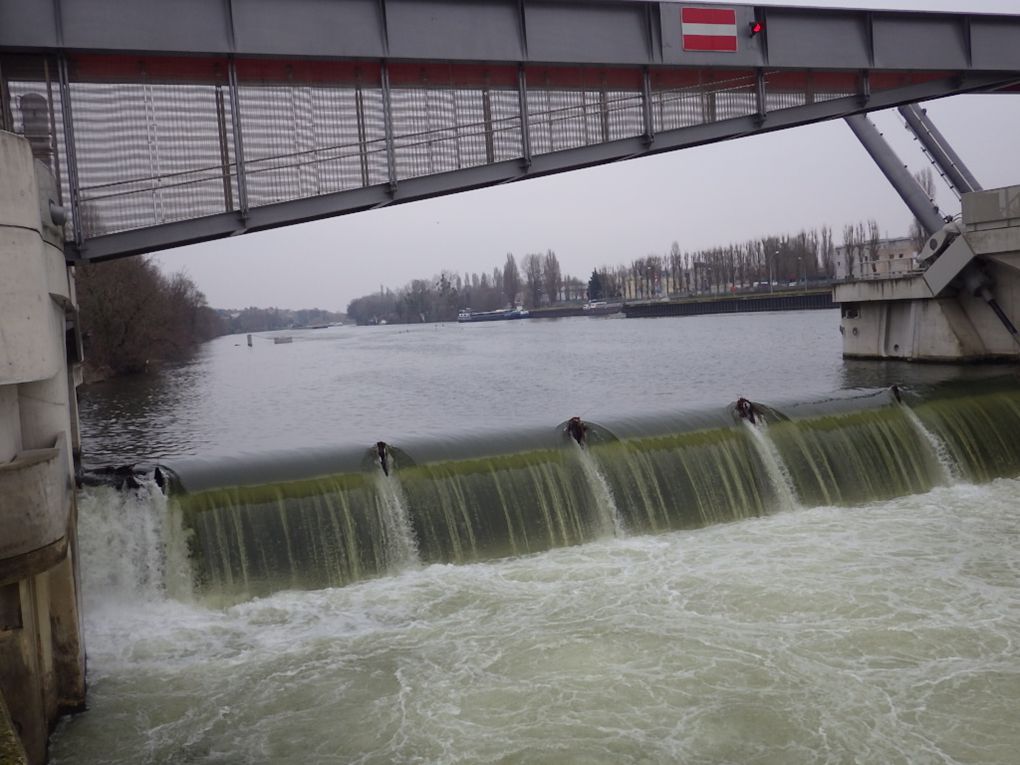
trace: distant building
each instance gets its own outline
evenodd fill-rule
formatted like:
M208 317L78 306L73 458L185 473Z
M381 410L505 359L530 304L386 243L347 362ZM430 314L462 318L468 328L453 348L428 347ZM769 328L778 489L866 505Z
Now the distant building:
M844 246L835 248L835 276L836 280L883 278L907 273L916 269L916 254L914 242L910 237L903 237L878 240L876 253L872 259L871 243L867 242L850 247Z

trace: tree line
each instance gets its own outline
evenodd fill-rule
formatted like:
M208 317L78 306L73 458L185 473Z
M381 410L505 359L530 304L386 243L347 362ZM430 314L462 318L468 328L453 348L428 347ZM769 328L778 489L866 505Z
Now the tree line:
M347 307L347 316L359 324L439 322L456 320L459 310L487 311L518 305L531 308L586 299L586 285L578 278L563 274L555 251L549 250L544 253L529 253L519 259L508 252L501 268L497 266L490 272L462 274L446 270L430 279L414 279L402 288L394 290L381 286L379 292L354 299Z
M853 278L866 277L868 273L877 273L879 254L883 241L878 223L874 219L854 224L848 224L843 227L843 252L846 276ZM934 205L935 195L935 180L931 167L927 167L912 174L920 188ZM908 237L915 253L921 251L929 236L921 222L914 218L910 222Z
M682 250L675 240L666 254L651 254L622 265L595 267L587 281L563 274L555 251L525 254L519 258L508 252L502 266L489 273L461 274L445 270L431 279L415 279L397 290L381 286L378 292L354 299L347 307L348 317L360 324L453 321L461 309L480 311L494 310L520 304L530 309L551 305L589 300L638 300L670 296L677 297L750 288L773 283L813 282L831 279L835 272L835 245L831 228L823 225L820 229L803 230L795 235L775 235L691 252Z
M215 309L222 325L221 334L235 334L312 327L333 324L344 320L343 314L317 308L305 309L292 309L248 307L240 310Z
M804 230L794 235L771 235L739 243L688 252L682 251L678 242L674 241L666 255L652 254L614 267L605 266L594 269L588 281L589 298L593 300L640 300L671 296L676 297L750 289L778 284L819 282L831 279L835 272L835 245L831 228L823 226L819 229Z

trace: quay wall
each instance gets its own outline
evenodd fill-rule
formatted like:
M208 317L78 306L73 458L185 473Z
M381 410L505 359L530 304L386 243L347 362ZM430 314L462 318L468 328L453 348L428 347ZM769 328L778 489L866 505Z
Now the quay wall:
M687 300L624 304L623 311L627 318L663 317L672 316L690 316L729 313L830 309L837 307L832 298L831 289L800 292L738 295L730 297L693 299Z

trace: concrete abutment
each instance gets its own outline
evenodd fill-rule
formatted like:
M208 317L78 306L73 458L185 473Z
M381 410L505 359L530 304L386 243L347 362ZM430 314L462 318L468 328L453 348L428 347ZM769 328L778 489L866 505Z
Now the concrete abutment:
M82 708L85 700L85 657L82 636L74 480L74 454L79 442L75 389L80 359L74 337L76 321L73 281L63 255L64 234L54 179L45 164L33 158L30 144L24 138L0 131L0 309L0 758L32 765L45 762L49 732L60 714Z
M832 299L841 305L844 358L855 358L960 363L999 361L1014 362L1020 359L1020 340L1009 328L1020 323L1020 185L963 194L963 217L952 236L960 241L922 270L877 278L848 281L834 286ZM940 268L943 257L950 261L948 268ZM963 254L954 257L954 247Z

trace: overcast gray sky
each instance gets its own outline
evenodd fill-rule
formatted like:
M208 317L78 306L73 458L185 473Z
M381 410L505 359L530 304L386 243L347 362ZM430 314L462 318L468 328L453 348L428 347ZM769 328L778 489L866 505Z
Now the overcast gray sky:
M166 271L186 270L214 307L235 308L250 306L344 310L351 299L385 287L398 288L414 278L429 278L444 269L462 272L489 272L503 263L506 255L555 250L564 272L587 279L593 267L628 262L635 257L665 253L675 239L686 251L829 224L839 240L843 223L874 218L888 236L905 235L912 216L842 120L835 121L351 215L157 253L156 258ZM985 188L1020 183L1020 95L971 95L926 103L929 115ZM768 4L1020 13L1020 0L861 2L817 2L762 3ZM907 166L916 171L927 164L896 111L874 113L872 117ZM946 213L958 213L960 205L940 181L938 202Z

